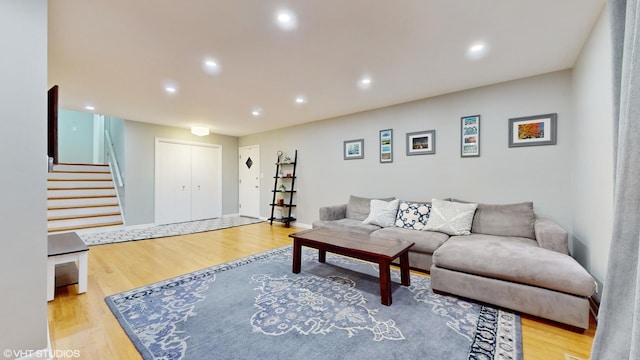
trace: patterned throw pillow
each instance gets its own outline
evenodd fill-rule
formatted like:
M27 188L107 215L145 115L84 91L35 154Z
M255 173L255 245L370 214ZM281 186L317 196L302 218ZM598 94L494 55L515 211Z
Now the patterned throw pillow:
M373 199L370 204L370 212L367 218L362 223L378 225L382 227L390 227L394 226L395 218L398 210L398 206L399 200L385 201Z
M450 235L469 235L471 228L475 212L478 204L472 203L462 203L433 199L432 204L431 213L424 230L429 230L441 232Z
M395 222L395 226L415 230L422 230L426 224L431 210L431 203L418 203L414 202L400 201L400 202Z

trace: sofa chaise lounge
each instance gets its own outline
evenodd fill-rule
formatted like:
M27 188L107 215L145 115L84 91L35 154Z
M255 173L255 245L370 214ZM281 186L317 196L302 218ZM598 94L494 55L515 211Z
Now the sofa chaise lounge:
M375 199L351 196L347 204L322 207L319 212L320 220L313 222L313 228L324 227L369 234L375 237L410 240L416 243L409 251L410 264L412 268L430 272L433 291L449 293L552 320L582 329L589 328L589 299L596 291L596 284L590 274L568 253L568 233L553 220L536 217L531 202L501 205L467 203L458 200L446 201L434 199L430 202L400 201L393 198ZM386 217L393 213L393 221L376 219L374 212L380 214L380 208L386 206ZM466 223L470 226L468 231L446 228L452 224Z

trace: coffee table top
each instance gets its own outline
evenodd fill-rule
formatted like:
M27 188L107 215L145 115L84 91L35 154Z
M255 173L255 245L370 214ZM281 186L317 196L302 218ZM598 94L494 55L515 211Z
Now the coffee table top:
M317 228L315 229L307 230L289 235L291 237L305 240L305 242L314 242L324 244L328 244L335 247L355 250L362 253L367 253L384 256L390 258L395 258L416 243L410 241L389 239L375 237L365 234L325 228Z

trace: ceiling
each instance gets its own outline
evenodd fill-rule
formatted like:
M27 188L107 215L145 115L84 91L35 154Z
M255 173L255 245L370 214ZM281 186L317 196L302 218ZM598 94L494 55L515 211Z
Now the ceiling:
M239 136L343 115L568 68L573 66L604 5L604 0L297 0L153 0L49 0L49 86L60 85L60 108L102 114L138 121L188 128L194 125L204 125L214 133ZM285 30L277 20L277 11L290 10L294 22ZM467 49L480 42L485 43L484 56L470 56ZM218 67L208 69L203 63L208 60L214 60ZM358 82L366 76L372 80L367 86ZM171 95L164 88L170 85L176 89ZM295 103L296 96L304 96L304 103ZM259 109L259 116L251 115Z

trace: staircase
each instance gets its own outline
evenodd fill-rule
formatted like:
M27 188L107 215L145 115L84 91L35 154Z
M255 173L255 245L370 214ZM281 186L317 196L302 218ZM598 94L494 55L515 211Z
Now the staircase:
M48 175L47 188L48 224L48 233L75 231L100 228L115 230L123 227L123 219L109 165L71 164L57 164Z

